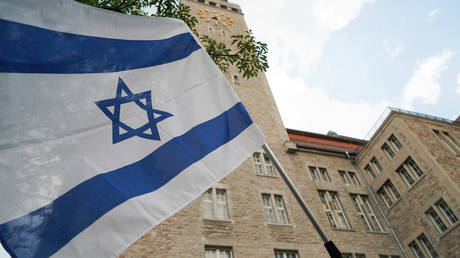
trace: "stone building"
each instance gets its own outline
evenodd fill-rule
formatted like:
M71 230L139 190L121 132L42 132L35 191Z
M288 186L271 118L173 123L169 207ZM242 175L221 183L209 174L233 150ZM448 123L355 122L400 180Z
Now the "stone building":
M460 257L460 229L459 225L460 205L460 149L458 139L460 139L460 127L459 123L435 117L398 110L392 110L360 153L355 162L363 173L372 191L378 195L378 202L410 256L417 257Z
M440 207L446 203L454 215L458 213L458 169L459 156L448 156L449 139L460 139L458 126L450 127L444 122L429 120L437 131L426 131L416 116L394 113L386 121L369 142L333 134L325 135L286 129L283 124L265 75L261 73L255 78L244 80L235 67L230 67L225 75L257 124L262 128L267 142L291 178L322 227L346 257L370 257L393 258L406 256L399 244L398 238L408 254L413 240L423 249L422 232L441 256L453 254L458 236L457 221L452 226L447 216L444 224L449 227L435 239L436 229L424 215L434 209L440 217L446 210ZM124 252L121 257L329 257L319 236L267 156L260 150L237 169L183 209L150 231ZM197 31L202 34L230 44L232 35L247 31L243 13L239 6L223 0L183 0L198 18ZM410 164L409 155L425 173L418 180L413 192L403 188L403 182L396 171L402 165ZM400 200L387 207L377 194L388 179L399 189ZM398 139L402 147L391 162L383 159L382 144L388 140L387 145L394 144L388 139L392 133ZM374 156L381 161L382 170L372 181L364 171ZM422 199L412 200L409 196L419 193ZM431 206L425 206L428 195L432 199ZM433 137L428 141L422 140L428 134ZM444 245L452 251L443 252ZM437 186L445 190L436 192ZM446 189L438 185L449 185ZM447 143L439 143L441 138Z

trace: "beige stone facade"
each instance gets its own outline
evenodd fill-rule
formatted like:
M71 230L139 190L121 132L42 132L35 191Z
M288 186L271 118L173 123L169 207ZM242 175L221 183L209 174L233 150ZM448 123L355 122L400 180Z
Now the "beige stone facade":
M374 135L356 160L358 165L364 173L374 192L380 193L378 199L395 231L401 240L407 252L410 257L417 257L414 253L418 246L425 257L430 257L429 250L424 246L423 235L430 242L437 254L441 257L460 257L460 229L458 220L460 213L460 152L458 140L460 136L460 126L453 122L441 120L437 118L392 111ZM380 163L382 168L381 172L370 162L373 157ZM368 164L375 173L374 180L365 169ZM397 193L396 198L386 183L390 181ZM385 145L389 147L394 156L389 155L381 147ZM399 144L389 139L393 136Z
M233 66L225 75L257 124L262 128L267 142L293 181L320 224L342 252L355 257L382 257L395 258L404 256L378 206L386 207L382 200L375 202L369 189L375 192L386 179L396 177L392 181L400 191L401 199L390 208L382 208L409 253L408 243L418 237L417 232L424 232L438 251L447 257L453 253L459 237L458 228L450 226L448 232L436 236L436 231L424 212L443 198L458 215L459 199L458 184L460 177L458 173L459 156L449 156L442 144L436 141L436 135L417 123L418 119L410 116L406 119L392 118L365 147L365 141L332 135L328 136L285 129L265 76L262 72L258 77L245 80ZM236 170L218 183L201 197L153 229L124 252L121 257L203 257L218 253L220 257L275 257L329 257L319 236L282 179L261 151L255 156L247 160ZM230 36L248 30L240 7L223 0L210 1L183 0L200 19L196 29L202 35L207 35L230 44ZM409 154L424 171L424 177L418 180L413 190L408 192L394 171ZM365 179L351 161L348 153L365 174L364 167L374 155L381 161L384 171L373 180L367 179L370 184L367 188ZM394 133L404 146L391 163L385 160L380 147L389 135ZM448 129L454 138L460 139L458 125L455 130ZM446 130L447 124L430 121L441 130ZM329 180L323 178L321 170L327 170ZM317 169L317 178L313 177L310 167ZM413 200L404 196L416 195L422 199ZM428 133L431 137L429 141L424 139ZM340 174L343 170L348 181ZM363 146L365 150L356 156ZM441 252L441 248L452 251ZM406 215L412 213L415 218Z

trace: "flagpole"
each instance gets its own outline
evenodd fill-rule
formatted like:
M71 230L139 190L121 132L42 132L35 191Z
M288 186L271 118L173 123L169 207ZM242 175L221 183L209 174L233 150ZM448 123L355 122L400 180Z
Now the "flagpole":
M321 238L324 244L327 251L332 258L337 258L342 257L341 253L335 245L332 240L329 240L326 234L323 230L303 199L292 182L283 168L267 144L266 142L262 146L265 152L273 163L295 197Z

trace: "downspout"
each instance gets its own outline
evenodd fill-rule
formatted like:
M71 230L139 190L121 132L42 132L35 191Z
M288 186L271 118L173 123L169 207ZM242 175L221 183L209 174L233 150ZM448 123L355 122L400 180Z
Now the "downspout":
M388 219L384 213L376 198L375 194L368 183L362 172L355 162L351 157L348 152L349 151L345 151L346 156L347 156L353 165L360 175L362 179L365 183L366 187L377 207L380 213L383 217L389 229L397 243L402 252L404 257L408 258L408 256L400 240L394 231Z

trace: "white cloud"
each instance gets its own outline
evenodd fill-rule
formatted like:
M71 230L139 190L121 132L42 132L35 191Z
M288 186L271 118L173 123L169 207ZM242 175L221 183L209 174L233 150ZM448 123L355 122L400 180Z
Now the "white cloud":
M397 57L402 53L403 49L403 48L399 46L400 47L392 47L392 45L386 40L384 40L383 43L385 52L386 52L390 59L393 59Z
M257 38L267 43L269 48L269 63L272 67L278 65L283 66L285 71L300 71L306 75L311 71L312 66L316 64L320 61L323 49L323 44L328 40L331 33L344 28L353 20L357 17L364 2L371 2L368 0L351 0L347 1L337 0L331 0L327 1L319 0L302 1L286 0L282 1L276 0L234 0L233 2L239 3L245 12L248 25L254 31Z
M384 110L386 103L373 104L364 102L354 103L331 99L325 91L318 87L310 87L305 80L314 66L320 62L323 50L323 46L333 32L343 29L357 17L363 5L374 0L331 0L327 1L321 0L298 1L290 0L233 0L233 2L240 4L244 12L248 27L254 31L257 39L267 43L269 50L269 68L267 76L285 125L290 128L325 133L330 129L340 134L363 138L380 113Z
M268 74L268 78L285 126L289 128L311 131L324 134L331 130L343 135L359 138L365 137L369 130L380 115L390 103L387 101L381 101L377 103L372 103L364 101L350 102L330 98L327 93L320 86L314 87L308 85L304 79L300 77L290 76L277 67L272 73Z
M460 94L460 72L457 77L458 89L457 87L456 93Z
M447 69L447 62L455 53L449 50L445 50L438 54L417 62L417 66L411 78L404 88L403 94L402 107L405 109L412 109L413 104L416 99L421 99L422 102L426 104L436 104L440 94L441 88L439 81L443 70Z
M435 9L428 13L427 18L428 22L431 22L438 13L439 13L440 9L438 8Z

